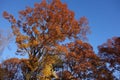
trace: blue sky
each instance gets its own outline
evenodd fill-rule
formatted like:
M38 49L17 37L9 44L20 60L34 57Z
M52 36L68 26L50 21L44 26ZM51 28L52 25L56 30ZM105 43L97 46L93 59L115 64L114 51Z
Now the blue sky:
M78 19L83 16L86 16L88 18L90 27L92 33L88 36L89 41L88 41L94 48L95 52L97 52L97 46L105 42L106 42L107 39L112 37L115 36L120 36L120 31L119 33L120 27L120 0L60 0L63 2L67 4L69 9L75 12L75 18ZM12 14L17 18L18 16L18 11L25 9L26 6L31 6L32 8L35 2L39 2L42 0L0 0L0 29L2 29L6 30L10 29L10 23L2 17L2 12L5 11L6 11ZM0 57L4 56L4 58L8 58L14 56L15 56L14 53L16 48L12 46L14 46L14 40L11 45L11 49L5 48L4 53L6 55L3 55Z

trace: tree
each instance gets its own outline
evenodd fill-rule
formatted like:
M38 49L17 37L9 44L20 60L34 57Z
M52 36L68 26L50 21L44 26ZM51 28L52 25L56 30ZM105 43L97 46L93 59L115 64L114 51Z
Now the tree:
M5 76L6 77L8 72L4 69L2 67L0 63L0 80L5 80Z
M115 70L120 71L120 37L113 37L112 39L108 39L106 43L103 44L98 47L99 51L99 55L103 61L107 63L109 68L110 68L112 72L113 72L117 71Z
M108 70L103 62L101 62L100 58L95 54L91 45L85 42L79 41L81 40L77 40L74 42L72 42L67 45L68 50L68 54L66 54L65 58L63 70L63 74L66 73L66 76L62 76L64 77L61 79L66 80L72 80L70 79L77 80L83 80L81 79L86 80L90 79L95 80L113 80L113 78L109 70ZM67 75L68 72L68 77ZM100 69L100 73L99 71Z
M1 73L3 73L1 74L2 76L0 78L2 78L1 80L18 80L19 79L19 80L24 80L24 77L22 73L22 65L21 65L21 60L19 60L18 58L11 58L11 59L8 59L1 63L0 69L1 69L0 71L1 71ZM2 74L3 74L3 75Z
M83 41L83 40L87 39L86 35L87 35L89 31L88 20L84 17L83 17L78 20L76 20L74 16L74 12L68 9L66 4L62 4L60 0L44 0L40 3L35 3L34 8L28 7L26 9L19 12L19 18L17 21L14 17L14 16L6 12L3 13L4 18L8 20L11 24L11 27L16 38L16 43L18 47L17 51L16 52L21 55L28 54L29 58L20 60L16 59L8 60L4 62L6 67L5 68L10 72L12 76L8 77L11 79L17 79L16 75L19 73L12 73L12 70L8 70L8 66L12 65L12 66L15 71L15 72L20 71L17 69L21 69L23 77L23 80L47 80L56 79L69 80L74 79L72 80L86 79L107 80L113 80L113 77L107 68L105 64L101 60L94 52L90 44L87 43ZM18 67L14 69L15 65L16 66ZM65 42L68 41L67 43ZM98 71L100 70L101 72Z
M86 18L87 17L83 17L79 19L81 20L76 20L74 17L74 12L69 10L67 7L67 5L60 2L62 1L58 0L54 0L46 1L48 0L44 0L40 3L36 3L34 6L34 8L27 7L26 9L19 12L19 18L17 21L14 17L14 16L6 12L3 13L3 16L11 23L11 27L15 36L16 36L16 42L18 46L18 48L17 52L21 54L23 54L27 53L29 57L29 61L28 64L30 64L31 68L30 67L31 74L29 78L30 79L35 79L39 78L36 76L40 75L38 76L42 75L41 71L41 67L42 65L47 63L48 62L44 61L45 57L47 57L47 55L56 55L58 59L58 63L59 61L60 55L66 52L66 47L64 42L67 40L70 41L74 41L77 39L86 39L86 35L89 31L88 22ZM50 58L53 58L53 62L54 62L54 56ZM46 68L47 67L43 67L42 69ZM53 63L49 63L52 64L54 64ZM52 67L54 66L52 65L51 65ZM65 49L63 49L64 47ZM34 73L34 77L33 75Z

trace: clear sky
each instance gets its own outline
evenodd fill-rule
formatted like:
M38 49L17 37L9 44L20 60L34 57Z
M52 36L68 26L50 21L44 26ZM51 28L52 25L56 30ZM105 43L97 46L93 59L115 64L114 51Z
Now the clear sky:
M105 42L106 42L107 39L112 37L115 36L120 36L120 4L120 0L60 0L63 2L67 4L69 9L75 12L75 18L78 19L83 16L86 16L88 18L90 27L92 33L88 36L89 42L94 48L95 52L97 52L97 46ZM10 29L10 25L8 21L3 18L2 13L4 11L6 11L12 14L16 17L18 17L18 11L21 10L25 9L26 6L31 6L32 8L35 2L39 2L42 0L0 0L0 29L4 29L5 30ZM14 43L14 41L12 45L11 43L11 49L10 51L7 47L4 51L4 54L8 55L5 57L7 58L12 56L14 56L10 54L13 54L15 51Z

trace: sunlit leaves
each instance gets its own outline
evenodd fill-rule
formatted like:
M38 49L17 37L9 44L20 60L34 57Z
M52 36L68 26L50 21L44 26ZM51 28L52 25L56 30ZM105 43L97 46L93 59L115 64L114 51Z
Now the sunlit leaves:
M88 68L85 66L91 66L91 63L88 62L93 60L91 60L93 58L97 59L95 54L93 54L92 47L88 44L83 42L82 40L87 38L86 37L86 36L89 30L88 25L88 21L86 17L83 17L79 20L77 20L76 21L74 12L68 9L66 4L63 3L59 0L44 0L40 3L36 3L34 4L34 8L28 7L27 6L25 10L21 10L19 13L19 19L17 20L10 14L9 14L6 12L3 13L3 16L11 23L11 27L15 36L16 36L16 42L18 46L18 52L24 51L28 54L29 58L28 60L23 60L24 64L27 64L24 66L27 66L29 70L29 73L25 73L27 74L29 78L33 79L37 79L39 77L42 79L43 76L47 77L51 79L52 79L51 76L53 77L53 73L55 70L56 66L58 67L63 66L64 62L65 63L70 66L71 71L64 72L68 74L72 75L72 70L78 74L79 74L80 70L80 65L82 70ZM72 41L76 41L68 44L64 43L67 40L71 42ZM81 65L80 63L83 61L83 62ZM90 60L89 60L88 58L90 58ZM62 42L63 44L60 43ZM71 67L72 65L72 69ZM33 75L34 73L34 77Z
M41 64L42 67L41 74L40 76L39 74L40 80L41 78L52 79L52 77L56 77L56 73L54 73L54 68L53 70L54 65L58 64L62 64L59 62L61 62L60 58L56 55L55 55L47 54L49 55L45 55ZM45 62L45 63L44 64L44 62Z
M81 32L84 36L84 37L86 36L86 32L89 30L85 28L88 23L86 18L84 17L80 19L80 22L74 19L74 12L73 12L69 10L68 9L66 5L67 4L63 4L58 0L54 0L51 2L49 2L49 3L44 0L40 3L41 4L37 3L35 4L34 8L27 7L25 10L20 11L20 18L16 23L14 26L18 27L22 26L23 30L27 35L27 36L31 35L32 36L37 37L41 35L44 35L40 37L44 37L42 39L46 40L45 36L46 37L47 35L47 41L49 37L51 39L49 39L53 44L53 42L57 43L55 42L63 41L67 38L75 38L80 37L82 38ZM12 16L6 12L3 13L3 14L6 19L11 19L10 22L13 23L15 22L11 21L11 20L15 18L9 16ZM80 33L81 36L76 36ZM48 44L48 43L49 42L45 43ZM15 30L14 33L16 32Z

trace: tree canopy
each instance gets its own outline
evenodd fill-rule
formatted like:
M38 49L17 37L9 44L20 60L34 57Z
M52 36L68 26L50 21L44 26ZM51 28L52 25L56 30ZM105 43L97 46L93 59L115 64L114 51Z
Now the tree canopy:
M23 10L19 11L19 18L17 19L11 14L5 11L3 14L4 18L8 20L11 24L11 27L14 35L16 39L16 43L18 48L15 53L22 55L26 54L28 55L28 59L19 59L15 58L9 59L3 62L0 67L0 71L5 73L6 74L1 74L0 77L2 76L2 79L9 80L13 79L26 80L92 80L114 80L115 78L111 71L107 66L107 60L112 65L113 65L111 61L113 56L109 55L114 52L114 56L117 56L117 61L115 58L114 61L115 63L120 64L119 61L119 38L115 39L114 45L113 43L111 43L112 47L107 46L109 45L101 46L99 48L100 53L104 53L104 51L110 56L104 57L107 55L101 56L103 55L98 55L93 51L93 47L86 41L87 39L87 35L89 32L89 26L87 18L84 16L79 19L79 20L75 19L75 15L73 11L69 10L66 4L61 2L60 0L42 0L42 2L40 3L35 3L33 8L27 6L25 10ZM10 75L8 76L3 76L4 75ZM110 47L110 51L109 53L109 49ZM111 56L111 58L108 57Z

